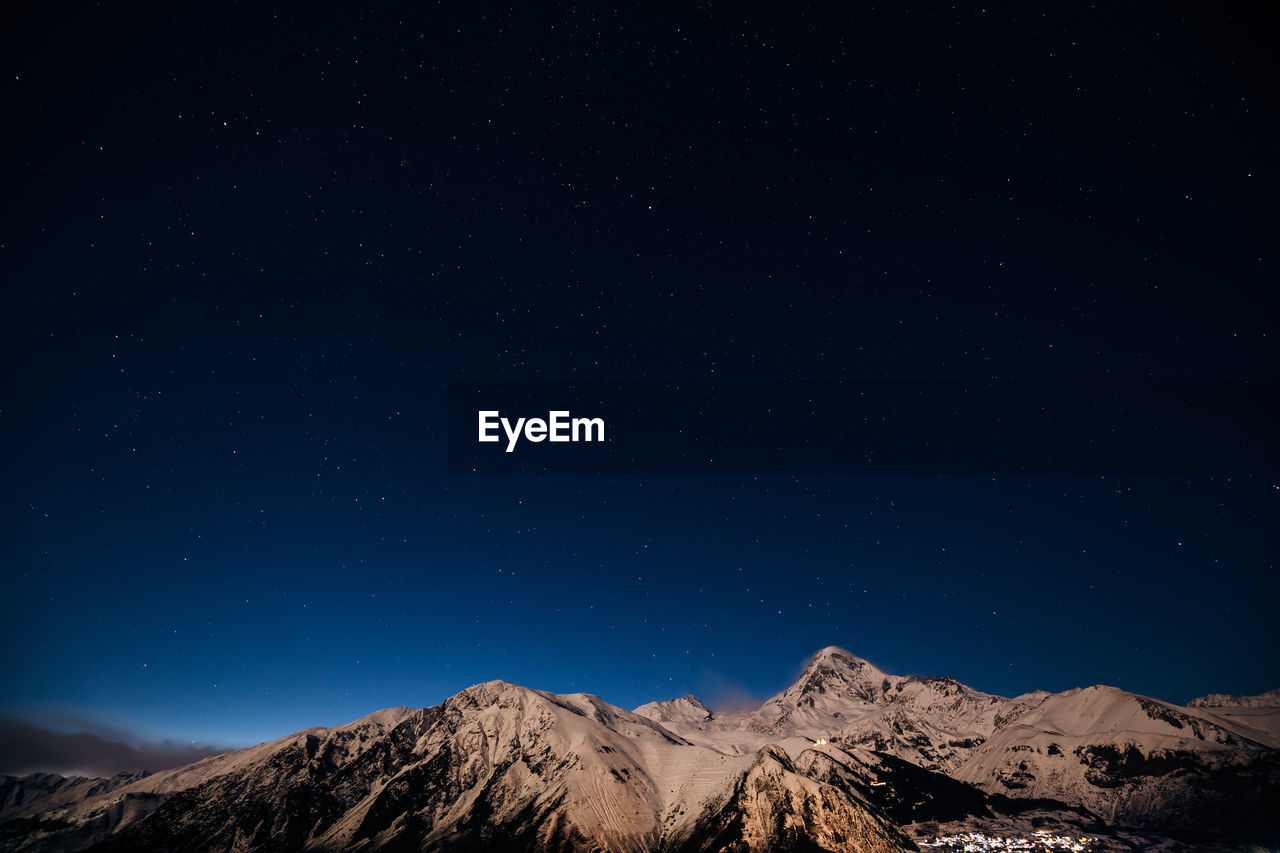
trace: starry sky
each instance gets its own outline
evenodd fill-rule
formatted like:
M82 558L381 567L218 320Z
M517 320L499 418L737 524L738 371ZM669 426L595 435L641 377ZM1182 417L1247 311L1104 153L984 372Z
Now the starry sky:
M1280 685L1275 475L610 476L447 474L445 390L450 380L1274 379L1277 218L1276 15L1263 4L1162 6L1163 11L899 5L861 9L697 3L666 9L586 4L352 6L322 13L304 4L145 4L27 12L3 33L3 200L0 210L4 391L0 420L4 463L0 771L177 762L185 750L247 744L396 705L425 706L492 677L559 692L592 691L623 707L693 692L719 708L761 699L786 686L815 649L837 643L894 673L946 674L1000 695L1104 683L1181 702L1208 692L1256 693Z

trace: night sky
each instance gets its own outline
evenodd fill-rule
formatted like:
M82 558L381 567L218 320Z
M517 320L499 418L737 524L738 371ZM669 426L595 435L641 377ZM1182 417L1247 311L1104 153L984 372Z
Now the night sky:
M766 11L703 2L669 9L580 5L348 7L344 12L250 4L58 8L5 25L0 279L4 283L2 436L4 464L0 773L18 768L13 739L55 747L74 731L114 744L242 745L400 705L425 706L493 677L557 692L590 691L624 707L692 692L723 708L783 689L817 648L836 643L894 673L944 674L1000 695L1105 683L1179 702L1210 691L1254 694L1280 685L1275 476L471 476L446 473L446 382L488 379L1276 379L1277 19L1263 4L1148 9L916 6L837 11L783 4ZM21 769L90 766L38 755Z

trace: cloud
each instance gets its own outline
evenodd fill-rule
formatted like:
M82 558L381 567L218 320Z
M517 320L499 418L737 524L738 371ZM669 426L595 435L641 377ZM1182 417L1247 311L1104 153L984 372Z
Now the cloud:
M732 713L752 711L758 708L764 700L744 687L716 672L704 670L698 679L698 692L705 703L716 713Z
M170 740L146 740L129 732L86 720L65 719L57 722L65 725L65 730L51 729L20 720L0 717L0 774L19 775L35 772L52 772L64 775L109 776L124 771L148 770L155 771L182 766L211 755L227 751L230 747Z

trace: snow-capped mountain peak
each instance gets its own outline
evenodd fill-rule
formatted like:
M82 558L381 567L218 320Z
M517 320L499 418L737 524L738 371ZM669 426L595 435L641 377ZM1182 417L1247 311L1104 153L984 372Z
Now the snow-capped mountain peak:
M979 692L949 677L893 676L837 646L819 650L792 686L750 711L717 714L693 695L644 704L631 713L589 693L555 694L497 680L475 685L429 709L389 708L347 725L312 729L165 772L110 780L0 779L0 848L45 853L91 849L96 853L153 849L360 850L412 849L445 853L478 849L584 851L703 853L716 850L824 849L884 853L914 848L899 824L937 835L938 820L970 827L998 819L1019 835L1038 820L1201 831L1208 827L1269 842L1276 833L1265 817L1280 800L1280 708L1262 698L1208 697L1201 708L1185 707L1099 685L1054 693L1039 691L1008 699ZM1048 816L1020 817L1030 808Z
M1216 708L1225 707L1246 708L1273 707L1280 706L1280 687L1254 696L1244 696L1216 693L1210 694L1192 699L1187 703L1187 707L1196 708Z
M645 717L663 725L671 724L676 726L695 725L709 721L713 718L713 711L694 695L686 696L670 700L650 702L636 708L633 713Z
M833 694L839 696L855 696L866 701L873 701L876 694L884 691L887 675L869 662L839 647L829 646L816 653L797 681L783 693L782 697L800 699L816 694Z

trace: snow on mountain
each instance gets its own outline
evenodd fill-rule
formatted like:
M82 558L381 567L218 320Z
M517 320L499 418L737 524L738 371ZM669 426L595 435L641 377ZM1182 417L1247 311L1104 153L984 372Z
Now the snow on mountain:
M776 747L767 747L758 753L744 777L736 784L732 796L712 821L704 821L699 827L695 849L709 851L733 850L739 843L751 850L819 850L882 851L915 849L915 845L883 816L839 787L825 783L798 772L786 752Z
M1244 733L1250 738L1273 748L1280 748L1280 688L1255 696L1241 696L1214 694L1191 700L1186 707L1196 709Z
M390 708L344 726L314 729L142 778L75 780L39 776L0 782L0 848L18 850L327 850L682 851L814 849L884 851L913 848L899 826L918 833L996 826L1018 834L1049 822L1083 832L1118 825L1228 832L1272 842L1276 832L1263 816L1280 812L1280 762L1276 734L1280 709L1262 701L1182 707L1103 686L1002 699L946 678L891 675L839 648L829 647L817 653L794 684L749 712L718 714L691 695L626 711L590 694L555 695L499 681L476 685L429 709Z
M651 702L637 708L632 712L664 725L669 723L679 726L695 725L710 720L713 715L712 710L695 697L690 695L676 699Z
M763 744L799 736L901 759L928 770L944 773L991 794L1021 799L1049 799L1088 809L1106 819L1140 825L1189 825L1196 820L1221 821L1225 814L1206 805L1218 801L1212 791L1222 787L1256 788L1258 796L1229 795L1238 804L1274 796L1280 781L1276 768L1280 707L1185 708L1112 688L1091 687L1054 694L1040 691L1009 699L976 691L947 677L892 676L842 649L830 646L814 656L796 683L751 712L689 723L675 715L663 723L687 739L725 751L758 750Z
M893 824L841 790L796 773L784 751L775 749L752 754L728 754L690 743L656 723L587 694L554 695L499 681L470 687L433 709L387 711L345 727L312 730L212 759L92 797L73 806L0 825L0 844L28 850L268 850L499 849L508 850L711 851L738 844L744 850L782 849L820 839L832 850L898 851L912 846Z
M333 727L312 727L263 744L210 757L186 766L152 774L140 782L127 788L128 792L166 793L194 788L213 778L264 760L286 748L302 744L317 743L336 760L357 756L376 738L417 712L407 706L382 709L353 722Z
M1241 782L1252 778L1259 790L1278 781L1273 749L1251 737L1248 730L1213 716L1109 687L1096 686L1048 696L1039 706L994 733L952 776L989 792L1019 797L1049 797L1082 806L1107 820L1130 825L1185 824L1204 819L1218 783L1232 777ZM1240 803L1240 792L1232 791L1230 799Z
M44 810L73 803L111 791L151 775L144 771L122 773L106 778L66 777L51 773L37 773L19 777L0 777L0 822L39 810Z
M650 720L585 694L559 696L497 682L471 688L445 703L440 719L415 747L417 761L399 773L325 837L326 843L348 849L378 849L406 833L423 836L427 848L464 848L497 837L529 850L594 849L624 851L698 849L707 836L743 841L752 849L811 821L865 841L871 850L902 850L897 831L826 789L817 795L787 769L758 756L728 755L686 742ZM751 807L769 813L769 822L743 811L735 797L754 785ZM777 817L795 815L801 804L806 810L799 824ZM448 760L452 771L441 776L437 765Z
M256 767L270 766L291 752L303 752L331 764L344 763L361 754L404 719L424 713L406 708L384 709L352 723L330 728L316 727L252 747L207 758L186 766L151 774L125 774L96 782L120 780L124 784L113 784L97 790L85 789L79 797L51 796L7 809L0 818L0 848L6 847L15 836L23 840L23 849L79 850L103 840L145 818L168 801L176 793L193 791L215 779L228 778Z
M1000 716L1015 716L1028 706L1024 696L1013 702L968 688L952 679L892 676L837 646L819 650L794 684L753 711L733 714L714 714L696 719L667 707L668 703L650 703L635 711L658 721L692 741L724 751L749 753L779 739L796 736L856 743L904 757L932 769L952 770L993 731Z
M1209 708L1230 707L1235 708L1280 707L1280 687L1254 696L1241 696L1215 693L1193 699L1187 703L1187 707L1196 708Z

